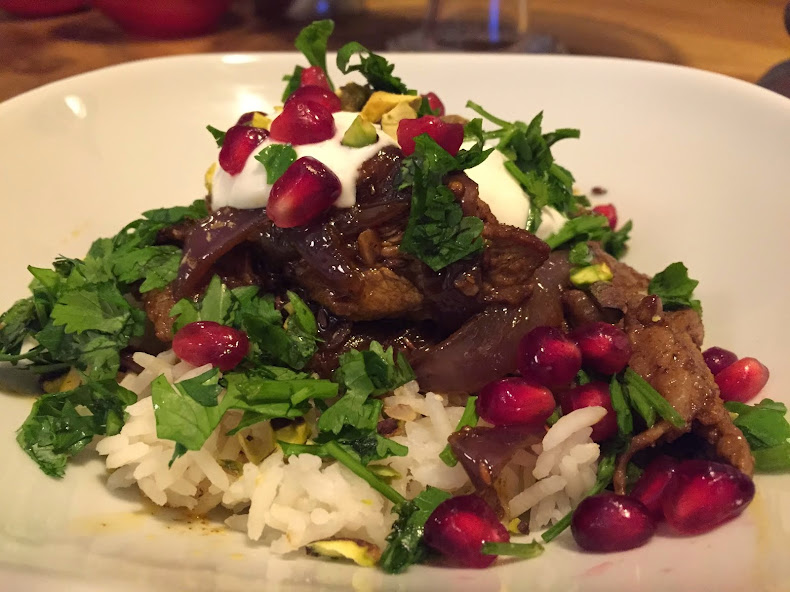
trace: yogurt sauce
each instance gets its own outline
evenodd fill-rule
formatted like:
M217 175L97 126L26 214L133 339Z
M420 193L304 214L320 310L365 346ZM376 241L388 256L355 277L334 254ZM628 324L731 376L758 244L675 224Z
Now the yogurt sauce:
M298 158L310 156L320 161L337 176L341 183L342 191L334 206L341 208L352 207L355 203L355 192L359 166L384 147L398 144L377 126L378 138L376 143L360 148L345 147L340 143L343 136L358 114L349 112L338 112L333 114L337 131L333 138L319 143L294 146ZM478 184L481 199L487 203L498 220L503 223L524 228L527 220L530 204L529 198L517 182L504 167L505 156L494 150L483 163L466 171L469 177ZM265 167L254 157L266 146L277 142L267 138L248 158L242 171L236 175L230 175L217 164L212 183L212 208L229 206L240 209L262 208L267 205L272 185L267 182ZM551 206L542 209L542 223L535 235L543 239L559 230L568 219ZM473 143L466 143L463 147L469 147Z
M332 138L322 142L294 146L298 158L309 156L321 162L338 177L342 188L341 194L334 205L340 208L348 208L354 206L358 170L361 165L383 148L396 143L376 125L379 139L376 143L360 148L347 147L340 144L343 136L359 113L338 112L333 114L337 131ZM212 208L228 206L240 209L262 208L267 205L272 185L267 182L265 167L254 157L269 144L281 143L267 138L248 158L242 171L236 175L230 175L217 164L212 183Z

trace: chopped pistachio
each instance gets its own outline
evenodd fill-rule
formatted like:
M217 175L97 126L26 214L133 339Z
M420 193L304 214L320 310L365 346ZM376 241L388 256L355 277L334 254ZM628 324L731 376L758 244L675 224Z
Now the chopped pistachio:
M373 124L367 121L360 116L357 116L345 133L341 141L342 145L355 148L361 148L373 144L379 139L375 128Z
M573 269L570 274L570 280L574 285L579 286L589 285L601 281L610 281L613 276L612 272L606 263L601 263Z
M311 543L306 546L308 553L319 556L350 559L360 566L367 567L372 567L378 562L381 556L381 550L377 545L364 541L356 539L328 539Z
M210 166L206 171L204 177L204 181L205 187L208 193L211 193L212 190L213 178L216 171L217 163L215 162L210 165Z
M258 465L261 462L266 458L275 450L276 442L275 436L269 421L264 421L251 426L238 432L237 435L240 445L248 461Z
M407 103L400 103L391 110L383 114L381 121L382 130L397 141L397 130L400 121L404 119L413 119L417 118L417 111Z
M343 111L356 112L361 111L363 107L370 97L372 92L370 88L354 82L350 82L339 89L336 93L341 100L341 107Z
M261 112L255 112L250 122L250 126L255 128L259 128L269 130L272 120Z
M75 389L81 385L82 381L80 373L73 367L66 373L51 380L44 381L42 385L43 388L46 393L50 393L64 392Z
M284 427L274 431L275 437L276 440L292 444L305 444L311 435L310 428L303 418L298 418L295 421Z
M379 123L383 115L401 103L406 103L416 110L421 102L421 98L416 95L401 95L380 91L376 91L371 96L362 109L361 116L372 123Z
M401 478L402 476L399 472L392 468L388 466L384 465L368 465L368 469L375 475L381 479L386 481L390 481Z

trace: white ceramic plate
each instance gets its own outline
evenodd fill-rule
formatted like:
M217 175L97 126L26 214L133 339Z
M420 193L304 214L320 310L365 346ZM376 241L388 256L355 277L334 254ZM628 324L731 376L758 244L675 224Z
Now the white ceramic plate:
M565 57L397 55L397 71L412 87L439 92L451 112L458 112L470 98L503 117L528 119L543 109L547 127L581 127L582 140L561 142L555 153L575 173L582 190L601 185L610 191L600 201L617 203L621 218L635 221L629 261L646 272L656 272L672 261L683 260L698 280L708 333L707 342L760 358L773 372L764 394L790 403L787 224L790 219L790 101L737 80L678 67L618 60ZM587 555L578 552L568 534L549 546L541 558L476 572L419 567L396 579L373 570L303 558L269 558L265 550L210 523L186 523L142 503L134 490L121 495L105 490L103 463L85 453L60 482L48 478L17 448L13 433L30 409L31 397L14 394L9 385L0 397L0 590L209 590L252 589L461 590L786 590L790 585L790 498L780 496L790 485L790 477L758 476L756 500L741 518L705 536L678 539L662 532L643 548L623 554ZM0 309L26 294L28 264L47 266L56 255L82 256L93 238L110 235L145 209L187 203L203 195L202 176L216 149L204 126L229 127L240 113L277 104L282 88L281 75L292 70L295 55L271 54L182 57L140 62L98 71L43 87L0 105L0 185L3 221L0 236Z

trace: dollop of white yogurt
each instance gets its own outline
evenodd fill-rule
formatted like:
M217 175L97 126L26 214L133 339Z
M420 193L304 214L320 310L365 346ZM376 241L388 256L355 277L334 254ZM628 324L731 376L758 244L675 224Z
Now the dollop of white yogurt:
M507 160L501 152L494 150L483 163L465 171L470 178L478 184L480 197L490 208L495 217L502 223L522 228L526 227L530 205L530 198L504 166ZM546 206L541 210L541 224L537 230L536 235L543 240L557 231L569 220L554 208ZM463 144L463 148L469 148L474 144L471 142Z
M356 183L360 166L384 147L397 144L377 126L378 140L373 144L360 148L347 147L340 144L343 136L359 113L338 112L333 114L337 133L330 139L317 143L294 146L298 158L309 156L321 162L339 178L342 190L334 206L341 208L350 208L356 203ZM218 163L212 181L211 200L214 209L226 206L242 209L261 208L267 205L272 184L268 183L265 167L254 157L269 144L283 143L273 140L269 137L249 155L242 171L236 175L231 175L222 169Z

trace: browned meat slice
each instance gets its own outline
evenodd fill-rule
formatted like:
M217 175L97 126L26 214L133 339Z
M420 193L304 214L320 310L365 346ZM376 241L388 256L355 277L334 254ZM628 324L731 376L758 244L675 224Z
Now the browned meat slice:
M171 341L173 337L173 333L172 329L174 320L170 316L170 311L175 304L176 300L173 294L172 285L160 290L156 289L143 294L143 301L146 313L148 317L153 324L156 337L163 341Z
M441 343L415 350L409 357L422 389L440 392L476 392L490 381L516 370L517 347L521 337L533 328L540 325L561 326L564 320L560 294L569 284L569 264L564 252L554 252L544 264L538 269L528 283L529 290L531 294L523 305L516 307L492 305L471 319Z
M708 439L720 457L748 475L753 472L753 459L748 445L739 429L733 425L720 397L718 388L691 334L681 330L668 321L667 316L662 310L660 299L655 296L646 296L636 306L630 304L625 313L624 327L632 344L633 352L629 365L666 399L686 421L684 428L676 428L664 420L632 439L629 449L618 460L614 482L616 492L625 492L625 475L627 464L632 455L663 440L670 441L693 429Z
M562 302L566 318L569 324L573 327L578 327L595 322L604 321L604 315L601 310L587 293L581 290L574 289L563 292L562 297Z

